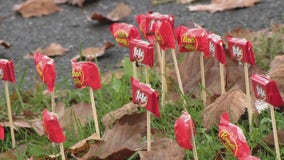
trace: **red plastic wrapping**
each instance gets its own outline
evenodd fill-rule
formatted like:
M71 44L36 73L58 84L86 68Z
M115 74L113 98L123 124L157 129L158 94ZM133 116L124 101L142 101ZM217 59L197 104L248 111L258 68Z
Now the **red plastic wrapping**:
M221 140L221 141L225 146L227 148L230 150L231 150L235 157L239 159L240 160L248 160L253 158L257 160L258 158L251 156L250 149L246 141L246 139L244 135L242 130L237 126L229 122L229 116L227 112L226 112L222 114L221 117L219 125L219 131L218 136Z
M141 40L137 39L133 39L131 40L130 41L130 47L129 45L130 53L130 61L136 61L148 66L153 67L154 63L154 49L153 44L146 41Z
M226 62L226 53L225 55L224 45L225 45L223 40L222 40L221 36L217 35L213 33L212 33L208 35L209 51L211 55L217 59L219 63L225 64Z
M137 80L133 78L131 78L132 90L132 102L135 104L146 105L145 108L146 109L151 112L157 117L160 118L161 114L160 116L158 97L158 92L153 89L145 84L140 82Z
M100 77L98 68L96 64L92 62L88 61L75 62L77 61L75 60L73 60L71 61L72 65L72 73L73 81L75 85L76 88L83 88L87 86L91 87L94 90L100 89L101 87Z
M49 92L53 92L55 86L56 74L55 64L53 59L48 57L48 56L43 55L38 53L35 53L34 56L34 61L36 68L36 70L41 80L47 85L48 89Z
M119 45L123 47L129 47L129 43L131 39L135 38L140 39L140 36L137 27L133 25L124 23L113 23L109 28L113 36Z
M65 141L65 136L61 127L58 121L56 114L52 112L49 112L46 108L42 113L42 117L43 125L45 132L46 133L49 140L56 143L61 143Z
M194 136L196 133L195 126L193 121L191 117L187 112L183 112L181 116L177 119L174 126L174 130L176 138L176 140L179 145L180 146L187 149L191 149L193 148L192 141L192 134L191 130L193 130Z
M0 80L9 81L13 83L16 83L15 75L14 70L14 65L13 61L8 60L4 59L0 59Z
M209 52L208 35L205 29L203 28L188 28L184 26L180 26L175 29L177 41L179 46L179 51L182 52L200 51L203 52L204 56L207 57L209 56Z
M175 49L175 37L173 29L169 21L162 21L158 23L154 23L153 26L154 31L155 35L155 39L159 44L162 49L165 50L169 48Z
M255 63L254 53L253 51L252 44L251 42L244 39L235 38L230 36L227 37L229 52L230 50L230 55L232 59L236 59L237 61L241 61L245 63L250 63L248 64L254 65Z
M5 137L4 130L3 126L0 124L0 140L4 140Z
M278 88L276 82L273 80L271 80L263 75L256 74L252 74L252 76L251 77L253 90L256 98L259 99L263 100L275 107L283 107L284 105L284 103Z
M136 16L136 20L138 24L140 31L142 32L146 39L147 39L152 43L154 42L155 38L154 31L154 27L153 27L155 23L159 23L163 21L168 21L170 24L173 31L174 25L174 17L173 15L169 15L161 14L157 12L148 12L145 14L140 14Z

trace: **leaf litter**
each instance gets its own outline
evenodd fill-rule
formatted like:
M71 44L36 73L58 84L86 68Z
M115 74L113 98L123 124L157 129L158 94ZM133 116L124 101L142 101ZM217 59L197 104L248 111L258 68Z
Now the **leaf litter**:
M40 53L47 56L52 57L57 56L61 56L65 54L65 53L69 50L65 48L59 44L55 43L51 43L48 47L44 48L40 48L42 47L35 49L37 50L32 51L32 53L29 53L24 56L25 59L33 59L33 54L36 53Z

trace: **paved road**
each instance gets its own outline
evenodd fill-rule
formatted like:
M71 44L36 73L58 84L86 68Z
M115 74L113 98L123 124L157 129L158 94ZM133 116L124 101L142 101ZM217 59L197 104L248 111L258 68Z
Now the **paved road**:
M105 0L89 0L85 7L81 8L68 5L60 5L62 11L51 15L38 18L34 18L26 19L12 10L14 4L19 4L24 0L0 0L0 16L10 15L9 17L2 20L0 26L0 39L6 40L12 44L12 48L7 50L0 47L0 58L5 58L15 60L17 70L16 75L19 78L25 68L28 68L27 72L26 83L31 84L35 71L34 65L32 60L26 60L22 58L26 53L30 52L39 47L45 47L54 42L58 43L69 49L68 53L61 57L56 57L55 59L58 75L57 81L68 85L72 85L69 60L74 56L78 54L81 46L88 47L102 45L104 40L109 40L114 41L108 29L109 25L102 25L96 22L91 22L87 20L86 15L90 15L95 10L102 13L106 13L112 9L119 1ZM189 21L193 21L221 35L235 28L240 27L250 28L256 30L269 27L271 23L284 23L284 4L283 0L262 0L262 2L251 8L239 9L211 14L208 12L191 12L187 9L187 5L183 5L174 3L170 3L154 6L151 4L151 0L120 0L132 8L133 13L122 21L136 25L135 16L139 13L144 13L149 10L156 11L166 14L173 14L175 17L176 25L185 24ZM128 50L121 47L117 46L109 50L103 57L99 59L99 63L102 70L107 70L111 66L119 62L123 57L128 55ZM209 0L201 0L200 3L209 3Z

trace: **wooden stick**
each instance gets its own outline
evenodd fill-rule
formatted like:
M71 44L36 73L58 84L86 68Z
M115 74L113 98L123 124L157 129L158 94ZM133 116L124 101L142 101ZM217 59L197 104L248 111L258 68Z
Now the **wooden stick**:
M224 68L224 64L220 63L219 62L220 69L220 73L221 87L221 94L225 93L225 75Z
M51 110L54 114L55 112L55 91L52 91L51 94Z
M162 98L161 103L163 109L165 102L164 102L165 100L165 96L166 88L165 84L166 86L165 82L166 83L165 67L165 52L166 51L162 50L162 55L161 59L162 57L162 61L161 65L162 63L161 67L162 65L161 69L161 73L162 85Z
M251 99L250 92L250 88L249 75L248 70L249 66L248 68L248 63L244 63L244 68L245 78L246 94L247 105L248 111L249 121L250 131L252 127L252 117L253 115L252 110Z
M190 129L192 137L191 141L192 141L193 148L193 152L194 160L198 160L197 147L196 149L195 138L193 128L192 123L190 123L190 128L192 129Z
M202 98L203 104L204 106L206 105L206 101L207 97L206 99L205 83L205 78L204 63L204 57L202 52L200 55L200 65L201 71L200 69L201 77L201 82L203 87L202 92Z
M269 104L271 116L272 123L273 133L274 138L274 142L276 153L276 158L277 160L281 160L280 154L279 143L277 131L275 116L274 110L273 106Z
M159 62L160 68L162 68L162 60L161 53L161 49L158 43L156 41L155 45L155 49L157 53Z
M10 101L9 92L8 81L5 81L5 90L6 100L8 113L9 121L10 128L11 134L12 144L12 148L15 148L16 147L16 143L14 131L14 126L12 114L11 105Z
M147 151L151 151L151 112L147 111Z
M149 78L148 67L150 66L145 65L145 74L146 84L149 84L150 82Z
M133 63L132 61L133 71L133 76L136 80L137 78L137 70L136 61L134 61Z
M183 107L185 111L187 111L185 105L186 105L186 101L184 97L184 91L181 78L179 69L177 61L176 54L174 49L171 49L172 58L174 63L176 75L177 77L179 88L182 94L182 96L184 103Z
M94 98L93 91L91 87L89 87L89 91L91 102L93 112L93 116L95 125L96 132L98 135L100 139L100 134L98 121L97 116L96 108Z
M58 144L60 145L60 152L62 159L63 160L65 160L65 156L63 143Z

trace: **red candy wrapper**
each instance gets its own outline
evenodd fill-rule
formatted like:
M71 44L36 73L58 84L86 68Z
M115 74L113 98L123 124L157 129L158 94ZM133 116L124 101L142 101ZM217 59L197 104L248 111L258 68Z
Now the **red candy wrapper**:
M154 23L153 26L155 35L155 39L159 44L162 49L165 50L169 48L175 49L175 37L173 29L169 21L162 21L160 22Z
M72 75L74 83L76 88L83 88L87 86L91 87L94 90L100 89L101 87L100 77L98 68L96 64L92 62L86 61L76 62L76 60L73 60L71 61L72 65Z
M217 59L219 63L225 64L226 62L226 53L225 55L224 45L225 45L223 40L222 40L221 36L217 35L213 33L212 33L208 35L209 51L211 55Z
M209 52L208 35L205 29L203 28L188 28L184 26L180 26L175 29L176 33L177 40L179 47L179 51L182 52L201 51L203 52L205 57L207 57L210 55Z
M180 146L187 149L191 149L193 148L192 141L192 134L191 130L193 130L194 136L196 133L195 126L193 121L191 117L187 112L183 112L181 116L177 119L174 126L174 130L176 138L176 140L179 145Z
M270 78L263 76L265 75L252 74L252 76L251 77L253 90L256 98L259 99L263 100L275 107L283 107L284 105L284 103L278 88L276 82L273 80L268 79Z
M142 63L142 64L150 66L152 68L154 64L154 49L153 44L146 41L141 40L137 39L133 39L131 40L130 41L130 47L129 45L130 53L130 61L136 61Z
M252 44L251 42L244 39L232 38L234 37L229 36L227 37L229 52L230 50L230 55L232 59L237 59L235 60L239 61L253 65L255 64L254 52L253 51Z
M137 27L134 26L134 25L123 23L115 23L111 25L110 28L109 28L113 36L119 45L123 47L129 47L129 43L131 39L135 38L140 39L140 36Z
M4 59L0 59L0 80L9 81L13 83L16 83L15 75L14 70L14 65L13 61L8 60Z
M138 24L140 31L144 34L145 38L149 40L150 42L154 42L155 38L154 33L154 27L153 27L155 23L160 23L163 21L167 21L171 24L172 30L174 27L174 16L172 15L167 15L161 14L157 12L149 12L145 14L140 14L136 16L136 20Z
M137 80L133 78L131 78L132 90L132 102L135 104L146 105L145 108L146 109L151 112L157 117L160 118L159 104L158 99L158 92L154 90L150 87L143 83L142 83Z
M230 124L228 112L221 114L221 117L219 125L219 131L218 136L221 140L225 147L232 151L232 152L237 159L242 160L248 160L251 158L258 159L250 155L251 153L250 149L246 141L246 139L244 135L242 130L237 126L231 123Z
M52 112L49 112L46 108L42 113L42 117L43 125L45 132L46 133L49 140L56 143L61 143L65 141L65 137L62 129L58 121L56 114Z
M4 130L3 126L0 124L0 140L4 140L5 137Z
M48 57L48 56L43 55L38 53L35 53L34 56L34 61L36 68L36 70L41 80L47 85L48 89L49 92L53 92L55 86L56 74L55 64L53 59Z

